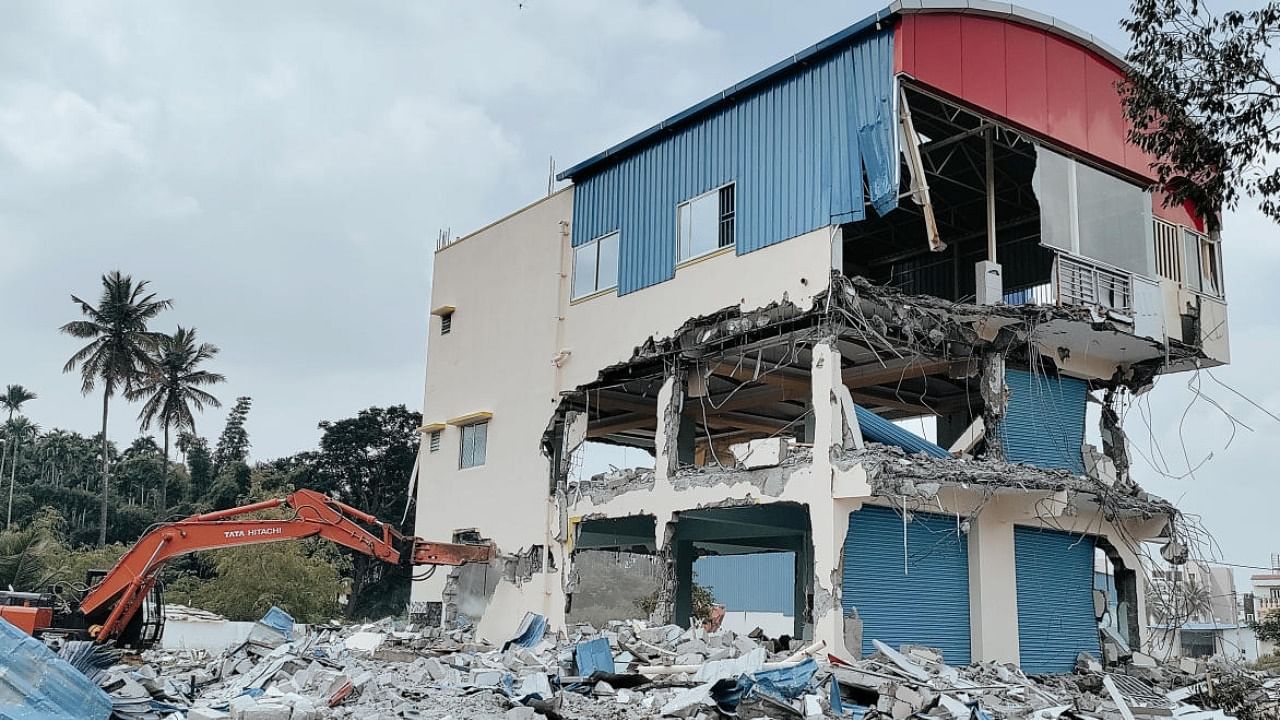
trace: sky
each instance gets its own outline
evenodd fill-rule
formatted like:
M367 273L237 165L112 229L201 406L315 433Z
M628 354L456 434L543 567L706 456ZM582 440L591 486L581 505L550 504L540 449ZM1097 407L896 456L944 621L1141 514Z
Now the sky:
M547 0L472 2L75 3L7 1L0 45L0 384L19 383L40 394L27 413L41 426L97 432L101 404L60 368L79 345L56 328L78 316L69 294L96 300L101 274L119 268L175 303L153 326L170 332L179 323L223 349L213 368L229 377L216 391L225 407L198 417L199 433L215 438L236 395L254 398L248 426L258 460L315 447L319 421L342 418L375 404L421 409L432 254L440 230L462 235L546 194L549 161L565 168L874 12L886 2ZM1224 251L1233 363L1226 368L1164 377L1126 422L1136 454L1135 474L1147 489L1202 517L1228 562L1264 566L1280 546L1275 520L1280 497L1273 459L1280 423L1247 400L1280 414L1280 387L1270 375L1280 344L1280 237L1247 200L1226 218ZM1080 0L1070 3L1024 0L1024 6L1052 14L1123 48L1119 0ZM113 439L126 442L137 434L136 407L117 400L109 427Z

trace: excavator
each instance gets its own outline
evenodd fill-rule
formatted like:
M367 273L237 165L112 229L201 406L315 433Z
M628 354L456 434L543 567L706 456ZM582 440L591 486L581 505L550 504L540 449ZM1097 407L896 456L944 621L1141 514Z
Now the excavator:
M73 592L78 601L67 601L58 589L45 593L0 591L0 617L28 633L48 641L86 639L140 650L156 645L164 628L164 606L159 571L167 561L193 552L320 537L390 564L437 567L489 562L494 553L490 543L443 543L408 537L369 514L313 490L299 489L284 497L218 511L195 515L179 521L157 524L144 533L109 571L89 571L83 593ZM285 519L245 518L252 513L279 508L291 508L292 516Z

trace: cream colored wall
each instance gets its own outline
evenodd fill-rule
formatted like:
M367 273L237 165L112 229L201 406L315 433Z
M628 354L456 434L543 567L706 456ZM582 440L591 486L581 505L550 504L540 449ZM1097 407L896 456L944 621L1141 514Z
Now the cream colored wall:
M500 552L511 553L546 541L549 467L538 446L556 395L553 363L560 287L561 223L571 219L572 188L547 198L436 253L430 307L456 306L450 334L439 335L440 318L431 317L423 418L426 425L477 411L491 411L485 465L459 470L460 429L449 425L444 431L439 452L428 453L425 440L419 455L417 535L447 541L456 529L475 528L495 542ZM415 584L413 600L437 600L447 573L438 572L432 582Z
M672 279L621 297L614 293L593 297L567 305L563 348L573 351L563 369L563 388L569 389L595 380L600 369L630 359L634 349L650 337L667 338L687 320L733 306L753 310L787 298L808 310L814 294L824 292L829 284L832 238L837 228L826 227L738 257L731 250L679 268Z

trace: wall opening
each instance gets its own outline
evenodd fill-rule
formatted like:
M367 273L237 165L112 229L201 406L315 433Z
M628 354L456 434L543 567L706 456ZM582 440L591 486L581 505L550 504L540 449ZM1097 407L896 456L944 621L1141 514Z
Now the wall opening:
M674 579L671 620L686 628L695 621L695 585L706 587L727 612L732 607L757 607L767 595L768 606L777 608L775 615L786 617L789 610L791 623L772 616L769 629L794 638L810 636L813 595L813 562L812 535L807 507L792 503L773 503L764 505L706 508L680 512L676 518L668 554L668 571ZM753 570L763 572L761 576L743 577ZM749 615L742 615L745 624ZM753 592L761 595L752 599Z
M589 623L599 628L611 620L648 619L654 611L665 572L664 562L656 555L655 518L649 514L614 518L587 519L576 523L574 544L566 593L566 621L570 623Z

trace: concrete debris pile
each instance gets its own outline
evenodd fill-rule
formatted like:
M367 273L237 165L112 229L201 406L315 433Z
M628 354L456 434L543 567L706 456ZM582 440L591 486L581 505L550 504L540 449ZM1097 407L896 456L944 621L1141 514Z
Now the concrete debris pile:
M163 717L167 720L310 720L314 718L418 718L426 720L496 718L514 720L607 718L611 720L670 717L710 720L721 717L989 720L1010 718L1128 720L1162 717L1209 720L1233 717L1220 710L1201 710L1206 703L1228 708L1259 708L1274 702L1274 688L1240 670L1218 665L1132 667L1123 672L1108 671L1084 654L1074 675L1029 677L1013 666L991 663L952 668L936 650L908 645L896 650L874 640L875 654L851 664L831 659L820 644L737 635L727 630L653 625L638 621L614 621L603 628L581 625L553 634L542 617L531 612L509 640L496 644L475 638L470 630L421 629L387 620L361 626L315 627L297 638L264 632L218 656L195 652L152 651L144 655L145 665L130 672L158 698L182 697ZM1276 716L1236 711L1241 719Z

